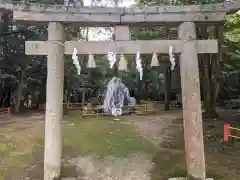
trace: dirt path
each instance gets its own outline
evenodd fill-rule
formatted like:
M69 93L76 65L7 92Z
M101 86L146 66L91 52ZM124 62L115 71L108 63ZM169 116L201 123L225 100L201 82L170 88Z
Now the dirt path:
M178 125L173 122L177 119L180 119L182 116L180 111L177 111L173 112L168 112L170 113L162 112L161 114L150 116L128 116L123 119L127 120L128 121L123 123L128 123L133 124L136 126L137 130L138 133L145 138L153 143L157 148L161 148L161 143L164 141L171 140L171 138L170 134L173 132L174 128L178 126Z
M39 120L43 120L44 116L44 114L40 113L33 113L33 114L25 116L20 117L16 116L7 115L3 116L0 117L1 119L0 123L0 127L2 128L8 125L13 124L20 124L24 123L22 124L31 123L33 121Z
M77 171L81 174L83 180L139 180L151 180L151 171L154 167L152 160L155 155L153 154L137 154L127 158L121 159L114 157L108 157L101 161L97 160L94 156L82 156L69 160L70 164L77 167ZM122 123L127 124L131 124L135 125L138 133L145 138L154 144L156 148L160 149L163 141L171 140L171 134L177 126L172 126L175 119L181 118L181 112L175 112L167 113L165 112L159 115L147 116L127 116L122 118Z
M107 157L103 160L98 160L92 156L79 157L74 159L72 159L68 162L72 165L76 165L78 173L80 172L81 176L81 179L86 180L141 180L150 180L150 175L149 173L153 165L151 159L148 155L138 154L131 157L121 159L114 157Z

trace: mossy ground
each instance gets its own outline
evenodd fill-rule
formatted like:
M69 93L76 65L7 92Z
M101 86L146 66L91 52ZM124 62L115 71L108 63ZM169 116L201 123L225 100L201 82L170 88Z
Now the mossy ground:
M125 157L132 154L137 153L150 153L155 151L151 143L146 140L142 137L137 135L136 131L134 126L125 124L120 121L113 121L113 117L94 117L82 118L77 115L72 114L67 117L67 124L64 125L64 147L70 151L75 154L93 154L100 158L108 156L121 157Z
M114 118L106 117L88 117L84 118L78 114L80 112L70 112L64 119L62 124L63 130L63 137L64 143L63 152L64 158L75 157L79 155L93 155L101 159L102 158L107 156L124 157L137 153L151 153L155 152L153 145L142 137L137 134L134 126L121 123L121 121L117 122L112 120ZM33 119L31 124L26 124L19 122L12 124L10 124L2 129L0 136L0 155L1 159L0 170L0 180L10 180L17 176L29 176L30 178L43 179L43 162L44 126L43 122L36 124ZM73 169L76 168L67 167L63 167L63 177L75 173Z
M164 142L161 149L157 151L150 142L136 133L134 126L118 122L112 121L112 118L98 118L94 117L90 118L82 118L76 111L67 115L63 121L64 143L64 147L63 151L65 159L79 155L93 154L100 159L106 156L127 157L132 154L137 153L146 153L154 155L152 160L155 165L151 172L151 180L166 180L171 177L186 176L185 156L183 134L182 121L177 119L174 123L180 125L172 129L172 139ZM43 179L43 151L44 121L36 121L32 119L25 121L17 121L1 128L0 135L0 180L10 180L22 177L27 177L31 179ZM234 141L227 143L222 143L223 131L223 124L216 120L204 119L204 134L207 175L218 180L240 180L240 154L239 156L240 145L240 141ZM72 176L77 176L75 167L67 166L63 165L62 177ZM239 127L237 124L235 127Z

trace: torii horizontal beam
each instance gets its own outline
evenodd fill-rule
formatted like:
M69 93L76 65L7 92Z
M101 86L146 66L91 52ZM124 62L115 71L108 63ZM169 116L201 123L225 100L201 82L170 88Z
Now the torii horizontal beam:
M154 24L159 25L168 23L169 24L178 24L181 22L189 22L189 21L201 23L213 23L220 22L224 20L227 13L228 12L236 11L240 9L240 1L232 2L218 4L198 5L175 6L145 7L120 8L112 7L77 7L73 6L53 5L48 5L32 4L28 5L22 4L15 5L11 4L0 4L0 9L11 9L13 12L13 19L17 21L21 21L27 23L40 23L57 22L81 24L81 26L97 26L101 27L106 26L111 26L123 24L126 25L135 25Z
M173 24L178 24L181 22L189 22L187 21L202 23L213 23L220 22L224 20L226 16L226 12L218 12L212 13L214 12L208 13L210 12L202 13L198 12L186 13L181 12L177 13L173 13L165 12L158 14L142 14L144 13L136 14L127 14L123 15L113 14L73 14L65 13L67 14L59 13L49 13L33 12L17 11L13 11L13 20L20 21L24 23L37 23L58 22L62 22L66 24L70 24L74 23L74 25L89 26L99 26L97 27L120 25L118 24L127 25L132 25L132 26L148 24L160 25Z
M54 13L62 13L67 14L65 13L86 14L140 14L158 14L166 12L171 13L182 13L186 12L190 13L195 12L227 12L238 11L240 6L240 2L238 1L221 3L213 4L191 5L185 5L157 6L123 7L110 7L88 6L84 6L68 5L70 6L62 5L50 5L46 4L32 3L26 4L20 1L14 1L0 0L0 9L3 9L11 11L17 10L18 11L29 11L33 12Z
M154 52L159 53L167 54L169 52L169 48L172 44L174 53L182 53L182 46L184 42L181 40L138 40L136 41L67 41L63 44L64 46L64 53L68 55L72 53L74 48L78 50L77 54L90 54L88 53L97 54L105 54L109 52L115 52L119 54L121 53L126 54L136 54L137 51L139 51L143 54L150 54ZM59 43L61 42L39 41L25 41L25 50L27 55L48 55L48 48L51 43ZM197 47L198 53L218 53L218 40L197 40Z

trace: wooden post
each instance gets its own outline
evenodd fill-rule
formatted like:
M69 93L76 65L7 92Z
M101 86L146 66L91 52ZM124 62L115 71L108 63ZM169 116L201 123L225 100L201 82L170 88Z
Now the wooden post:
M63 114L63 94L64 72L64 47L65 33L64 27L61 23L55 22L50 22L48 28L48 41L50 42L48 47L47 76L47 83L46 104L45 127L45 140L44 163L44 180L55 180L60 178L61 157L62 153L62 137L60 124Z
M205 164L204 147L203 137L202 116L201 108L200 89L199 75L198 62L198 56L196 36L196 28L194 22L183 22L179 27L179 39L184 41L180 58L181 83L182 89L183 112L184 124L185 147L186 149L186 158L188 174L188 180L205 180L206 176Z
M230 124L224 124L224 142L227 142L229 140L230 128Z

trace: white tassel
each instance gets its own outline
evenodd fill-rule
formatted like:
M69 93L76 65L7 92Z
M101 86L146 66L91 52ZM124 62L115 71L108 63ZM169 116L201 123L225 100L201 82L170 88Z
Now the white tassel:
M77 50L75 47L72 55L73 63L77 69L78 73L79 76L81 73L81 66L80 66L77 54Z
M156 53L157 52L154 52L152 57L151 66L152 67L156 67L160 66L158 59L158 57Z
M142 80L143 76L143 70L140 57L140 52L137 52L136 57L136 68L137 70L140 74L140 80Z
M116 62L116 53L112 52L108 52L107 55L110 67L112 69L114 65Z
M123 54L121 54L120 57L118 68L118 70L123 71L127 71L127 62Z
M171 70L173 71L175 67L176 64L175 59L173 52L173 46L170 46L169 49L169 59L171 63Z
M90 68L96 68L96 65L93 54L91 53L89 53L88 62L87 67Z

